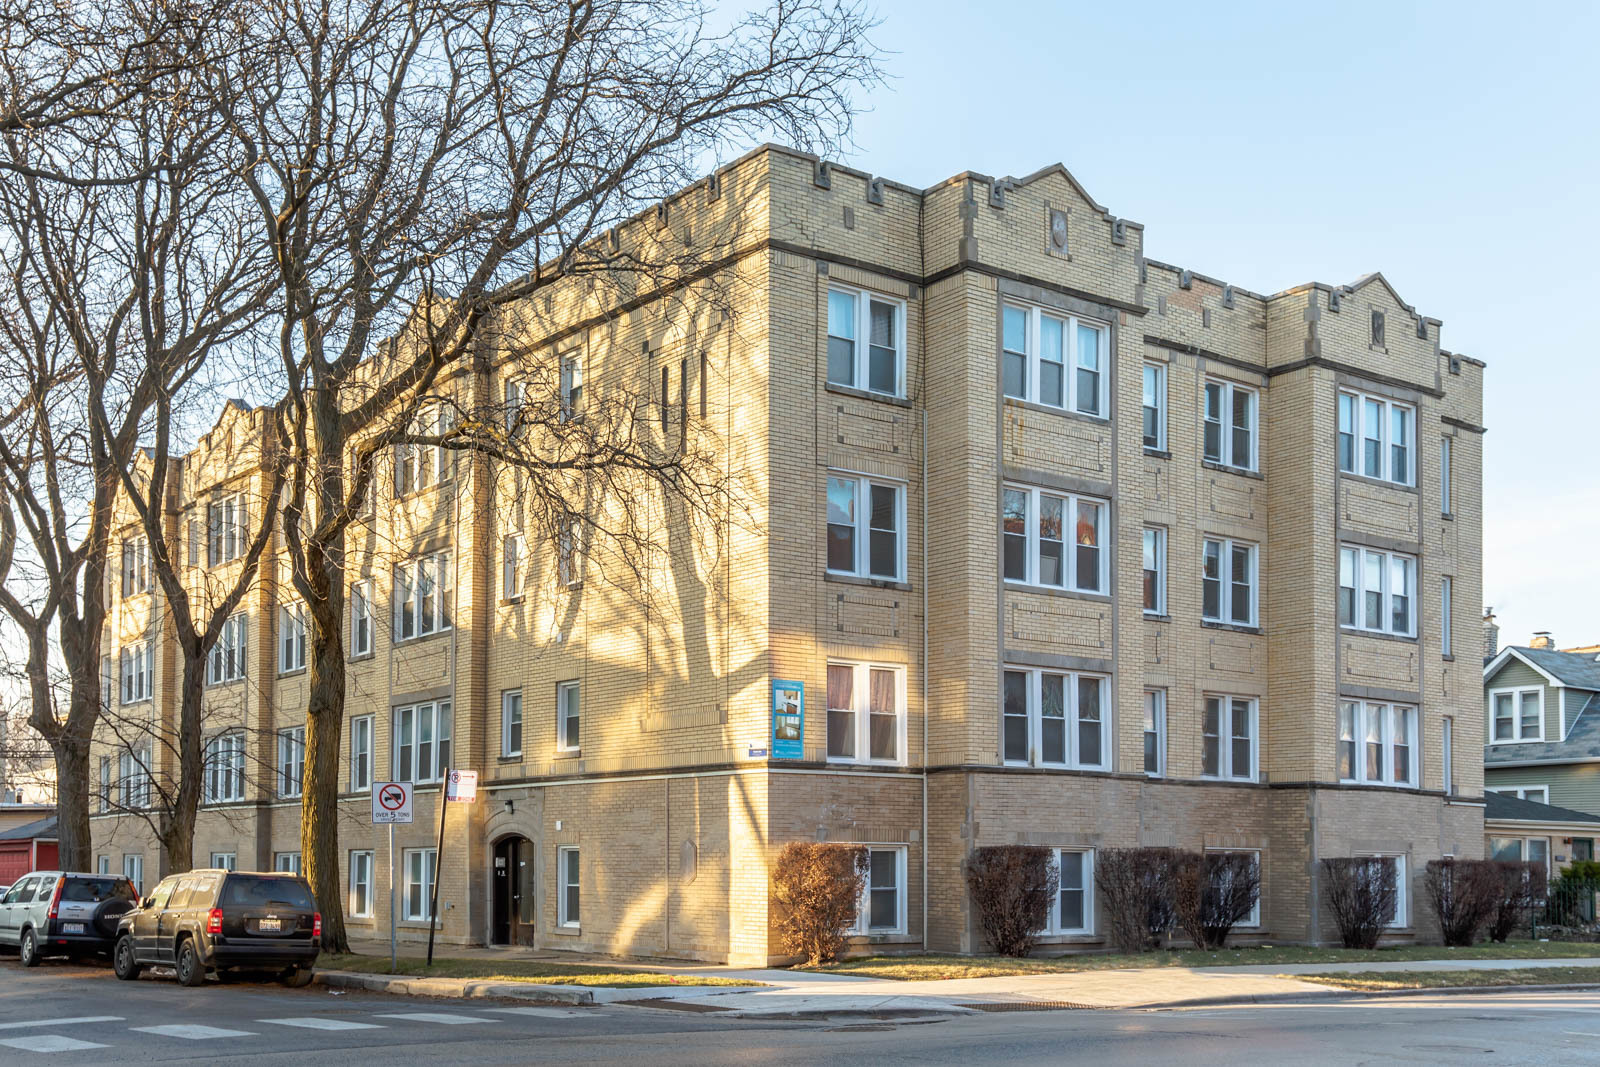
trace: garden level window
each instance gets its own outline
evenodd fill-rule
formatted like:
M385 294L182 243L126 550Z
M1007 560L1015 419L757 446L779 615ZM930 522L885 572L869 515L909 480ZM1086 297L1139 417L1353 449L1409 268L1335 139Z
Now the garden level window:
M1236 696L1206 696L1202 728L1202 777L1254 782L1257 750L1258 710L1256 699Z
M237 852L211 852L209 865L211 868L232 871L237 868Z
M245 744L243 734L227 733L212 738L205 747L205 799L207 803L230 802L244 799L245 767Z
M1256 470L1258 406L1258 394L1255 390L1229 382L1209 380L1204 385L1203 452L1205 460L1225 466L1252 471Z
M831 573L900 581L904 574L905 536L905 486L898 483L834 474L827 478L827 570Z
M1100 770L1108 765L1109 718L1107 679L1101 676L1010 667L1003 671L1002 717L1003 759L1006 764Z
M1224 539L1207 539L1203 541L1202 562L1202 615L1204 620L1250 626L1256 625L1257 589L1257 547L1252 544Z
M1519 689L1493 689L1489 696L1493 719L1491 744L1543 741L1542 689L1538 687Z
M448 630L452 624L453 596L453 581L450 553L440 552L396 565L394 583L394 634L396 641L404 641Z
M1407 637L1415 636L1415 618L1416 560L1410 556L1345 545L1340 548L1339 579L1339 622L1342 627Z
M207 668L207 684L221 684L240 680L245 677L247 629L247 616L242 612L234 615L225 622L218 640L209 653Z
M1353 783L1413 787L1418 785L1418 713L1415 707L1358 701L1343 701L1340 706L1338 760L1340 781Z
M425 783L440 781L451 762L452 708L447 700L395 707L393 715L394 737L394 775L396 781Z
M827 756L830 761L897 764L904 762L904 670L900 667L875 664L834 662L827 666Z
M349 915L353 918L370 918L374 915L373 900L373 877L374 855L372 851L354 850L349 853Z
M1166 451L1167 369L1164 364L1146 363L1143 368L1142 403L1142 442L1145 450Z
M1108 331L1102 326L1073 317L1052 314L1035 307L1005 305L1002 316L1002 371L1004 395L1015 399L1102 418L1108 415L1103 376L1108 349Z
M1007 485L1002 490L1002 564L1005 581L1090 593L1106 593L1109 589L1109 553L1104 550L1109 510L1108 502L1072 494L1056 494L1030 487ZM1069 545L1065 535L1070 525L1073 536Z
M427 921L431 919L433 890L437 874L437 850L432 848L405 850L403 861L404 869L403 898L404 918L409 921Z
M1144 614L1159 616L1166 614L1166 530L1159 528L1148 527L1143 530L1142 551L1142 597Z
M867 847L868 872L856 910L856 917L850 932L859 935L883 935L904 933L906 929L906 849L892 847Z
M1410 486L1413 482L1414 465L1415 408L1385 398L1352 392L1340 392L1338 402L1338 457L1340 471Z
M301 795L304 775L305 753L305 726L300 726L278 731L278 794L283 797L296 797Z
M566 847L558 849L558 923L561 927L576 928L580 926L581 874L580 850L574 847Z
M827 381L831 384L892 396L903 396L905 354L904 307L900 302L859 290L832 286L828 294Z
M1407 865L1406 856L1399 854L1373 854L1374 877L1392 878L1395 889L1393 910L1384 917L1384 926L1391 928L1405 928L1409 922Z
M287 851L274 854L274 870L279 872L300 875L302 871L302 855L300 851Z
M1252 849L1206 849L1203 854L1208 858L1215 857L1219 860L1231 854L1243 855L1248 858L1255 871L1255 880L1258 888L1252 908L1248 915L1235 924L1237 928L1258 928L1261 924L1260 857L1260 851ZM1232 870L1224 863L1208 863L1208 893L1215 894L1215 898L1226 899L1232 879Z
M1049 934L1091 934L1093 930L1094 853L1090 850L1054 849L1052 859L1058 870L1058 892L1051 908Z

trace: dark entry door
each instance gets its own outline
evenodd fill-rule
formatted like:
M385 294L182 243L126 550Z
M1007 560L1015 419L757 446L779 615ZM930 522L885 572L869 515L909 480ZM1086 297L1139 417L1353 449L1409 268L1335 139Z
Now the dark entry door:
M498 944L531 945L533 941L533 850L530 842L520 837L510 837L496 844L494 852L492 917L494 942Z

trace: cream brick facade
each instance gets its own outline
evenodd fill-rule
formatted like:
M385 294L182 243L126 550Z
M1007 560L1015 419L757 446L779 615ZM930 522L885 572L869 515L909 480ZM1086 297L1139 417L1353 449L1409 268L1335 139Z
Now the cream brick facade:
M893 931L861 937L861 945L981 952L961 873L972 847L1021 841L1079 850L1147 844L1260 850L1264 888L1261 924L1241 936L1325 942L1332 926L1316 907L1320 858L1369 852L1406 856L1411 908L1397 938L1429 936L1416 881L1428 859L1482 853L1480 746L1482 363L1441 350L1438 321L1420 316L1377 274L1346 287L1312 284L1267 297L1146 258L1143 227L1108 213L1059 166L1013 181L966 173L922 191L767 146L619 231L620 244L702 250L705 268L672 290L617 295L572 283L507 318L501 355L462 369L443 386L463 410L490 410L513 375L553 388L555 362L575 353L591 390L626 382L652 396L664 368L671 398L660 444L691 434L715 447L741 517L713 526L657 500L648 519L663 536L635 571L610 573L597 552L574 587L559 580L553 546L530 542L525 594L506 598L500 574L503 538L532 523L517 475L482 457L460 458L438 487L397 500L386 474L351 546L351 578L373 583L374 648L349 663L349 716L372 716L373 778L391 773L397 708L450 700L454 764L483 773L479 803L452 810L440 894L444 941L496 941L496 844L519 838L532 871L517 937L547 947L763 963L776 958L768 859L790 839L881 845L897 857ZM205 807L194 853L233 852L246 867L298 849L298 807L272 781L277 732L304 718L304 672L279 673L280 607L291 599L270 563L250 596L247 677L207 689L207 736L244 726L253 768L242 800ZM1003 485L1100 501L1107 582L1095 593L1003 581ZM1001 707L1006 668L1101 679L1105 756L1097 770L1008 764ZM1100 331L1100 417L1003 395L1000 329L1007 305L1076 318ZM852 577L827 571L829 471L900 487L895 578ZM829 291L840 287L892 301L904 359L894 396L828 382ZM878 664L894 679L894 758L872 765L828 759L829 664ZM1351 699L1415 708L1417 784L1400 788L1339 781L1339 705ZM175 552L208 502L233 485L260 491L252 451L266 439L261 414L233 406L183 467L171 509ZM1337 624L1341 544L1414 558L1414 636L1369 635ZM1411 406L1411 485L1339 473L1340 389ZM453 625L405 642L389 631L395 565L435 550L449 552ZM1256 545L1255 618L1247 625L1202 622L1201 546L1210 538ZM1207 381L1256 392L1255 462L1245 471L1203 459ZM1202 773L1207 695L1255 701L1248 781L1216 781ZM149 712L172 724L176 668L157 593L117 597L110 653L152 631L162 652ZM374 851L373 915L348 919L353 936L387 933L387 837L369 825L366 791L350 788L342 847ZM771 758L770 687L779 678L805 686L803 759ZM110 812L95 818L95 847L115 869L123 852L143 851L148 880L160 858L138 818ZM1142 542L1147 526L1165 532L1165 611L1142 610ZM1142 708L1147 689L1165 694L1164 775L1145 774ZM1141 408L1146 363L1165 374L1164 448L1143 446ZM434 847L437 786L423 785L399 850ZM582 739L577 752L557 745L557 686L579 683ZM560 850L577 848L581 922L562 925ZM522 693L522 751L502 753L501 702ZM1104 923L1048 939L1062 948L1099 947ZM1442 651L1441 578L1452 580L1452 657ZM1441 448L1451 441L1451 507L1441 506ZM1453 782L1443 781L1442 730L1453 723ZM400 922L402 937L425 937L427 922ZM196 584L226 572L191 567Z

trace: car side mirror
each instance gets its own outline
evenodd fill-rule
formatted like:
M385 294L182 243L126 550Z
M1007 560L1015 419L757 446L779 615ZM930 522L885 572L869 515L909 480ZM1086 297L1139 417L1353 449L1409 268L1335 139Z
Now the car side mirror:
M153 906L154 898L151 896L143 898L140 902L140 908L149 908Z

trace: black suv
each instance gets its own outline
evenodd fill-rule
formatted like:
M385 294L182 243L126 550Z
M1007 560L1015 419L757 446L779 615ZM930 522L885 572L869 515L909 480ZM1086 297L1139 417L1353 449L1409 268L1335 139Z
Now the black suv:
M250 873L213 869L192 871L162 880L137 908L121 918L113 960L117 978L135 980L144 966L172 966L182 985L201 985L209 971L277 971L284 984L297 987L308 984L320 949L321 917L307 882L298 875L282 873Z

